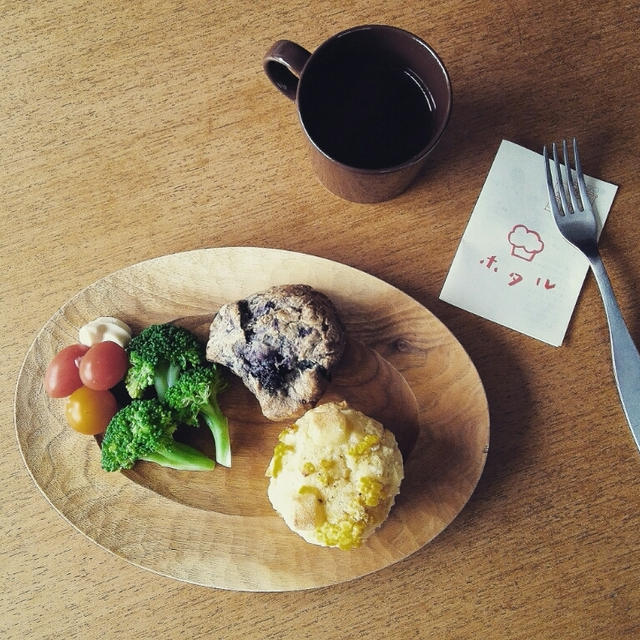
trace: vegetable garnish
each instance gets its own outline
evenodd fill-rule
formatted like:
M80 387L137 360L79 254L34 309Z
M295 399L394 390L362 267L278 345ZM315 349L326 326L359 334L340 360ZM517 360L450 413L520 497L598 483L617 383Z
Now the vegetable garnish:
M82 382L79 374L79 366L81 358L88 351L88 347L79 344L75 344L64 348L56 354L49 364L45 373L44 382L45 391L50 397L57 398L61 398L69 396L75 390L82 386Z
M108 426L102 443L101 464L106 471L114 471L131 468L137 460L149 461L163 466L181 470L210 470L215 466L215 462L193 447L176 441L173 437L178 425L174 412L156 398L146 400L134 400L115 414Z
M81 386L72 393L65 401L65 417L68 423L74 430L86 435L96 435L104 432L118 408L115 396L109 390L96 390Z
M128 358L124 349L113 341L104 341L91 346L81 360L79 368L80 378L86 387L96 390L106 390L112 388L125 377L128 369Z
M180 327L167 323L149 326L131 340L127 348L130 366L125 379L126 388L132 398L140 398L147 387L154 386L159 399L163 399L167 388L173 383L182 370L204 363L204 347L190 331Z
M206 362L204 346L189 330L168 323L151 325L129 340L129 326L115 318L104 316L84 325L79 333L91 346L76 344L63 349L53 358L45 374L45 390L50 397L66 397L65 416L70 426L82 434L95 435L105 432L102 444L102 467L108 471L131 468L138 459L181 470L211 470L217 463L231 467L231 452L228 423L218 404L217 394L227 387L218 367ZM205 422L213 434L216 462L192 446L174 440L173 434L179 425L199 426L201 421ZM126 347L111 334L113 327L122 333Z
M212 432L215 444L215 458L218 463L227 467L231 467L231 452L228 423L218 404L217 395L228 386L220 371L215 365L202 365L181 373L173 385L168 388L165 394L165 402L175 410L180 421L188 425L199 426L199 417L203 420Z
M51 398L67 398L64 411L67 422L75 430L86 435L95 435L104 432L109 421L118 409L116 397L110 390L124 378L128 367L128 359L123 347L111 340L104 332L101 336L93 335L94 341L90 344L75 344L64 348L54 356L47 368L44 379L44 389ZM114 318L100 318L99 321L109 320L124 331L126 324ZM85 325L79 333L82 342L83 330L89 325Z

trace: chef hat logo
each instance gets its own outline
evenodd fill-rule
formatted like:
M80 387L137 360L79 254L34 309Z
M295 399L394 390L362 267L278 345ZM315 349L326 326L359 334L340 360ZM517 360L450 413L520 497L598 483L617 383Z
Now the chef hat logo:
M522 259L531 262L537 254L541 252L544 248L544 244L537 232L529 229L524 224L519 224L514 226L508 235L508 241L511 246L511 255Z

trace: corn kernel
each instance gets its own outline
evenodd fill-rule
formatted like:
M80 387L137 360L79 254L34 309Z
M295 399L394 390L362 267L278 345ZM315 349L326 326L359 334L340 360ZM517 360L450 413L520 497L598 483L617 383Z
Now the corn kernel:
M360 492L365 505L370 507L374 507L378 505L382 498L382 494L383 484L377 479L370 477L362 477L360 480Z
M310 475L315 472L316 469L314 464L312 462L308 461L303 464L302 471L302 475L306 477L306 476Z
M274 452L272 460L272 465L270 471L272 477L275 478L279 474L282 469L283 465L283 458L287 451L293 451L294 447L290 445L287 445L281 442L279 442L274 448Z
M278 437L278 440L282 442L287 435L293 433L295 433L298 429L298 425L294 423L288 426L281 431Z
M380 442L380 436L376 434L366 434L360 441L349 449L348 453L352 456L360 456L366 453Z
M366 522L362 520L354 521L351 519L347 518L335 523L326 522L316 529L319 540L329 546L337 547L343 550L348 550L359 547L362 543L362 537L366 526Z

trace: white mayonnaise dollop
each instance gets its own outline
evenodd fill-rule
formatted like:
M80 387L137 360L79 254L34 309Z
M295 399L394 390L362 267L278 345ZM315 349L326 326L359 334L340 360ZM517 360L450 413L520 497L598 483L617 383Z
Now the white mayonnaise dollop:
M81 344L90 347L100 342L111 341L116 343L125 348L131 339L132 333L130 328L127 324L115 317L99 317L81 327L79 331L79 340Z

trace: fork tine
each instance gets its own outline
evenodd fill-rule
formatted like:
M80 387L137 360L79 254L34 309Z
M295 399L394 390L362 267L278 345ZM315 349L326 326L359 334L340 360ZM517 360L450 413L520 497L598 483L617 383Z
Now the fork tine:
M587 208L590 204L589 200L579 157L578 150L577 141L575 137L573 139L573 146L575 166L577 179L580 195L582 202L583 208Z
M564 139L562 143L567 187L568 192L571 202L573 212L580 211L581 209L580 203L577 199L573 182L572 173L568 148L566 141Z
M549 156L546 144L543 148L543 155L545 163L546 173L546 179L549 201L552 212L555 218L562 216L559 210L554 188L553 183L550 166Z
M552 151L558 185L558 189L563 211L562 211L561 215L568 215L571 211L566 196L562 174L560 167L558 156L556 143L553 143L552 147Z

